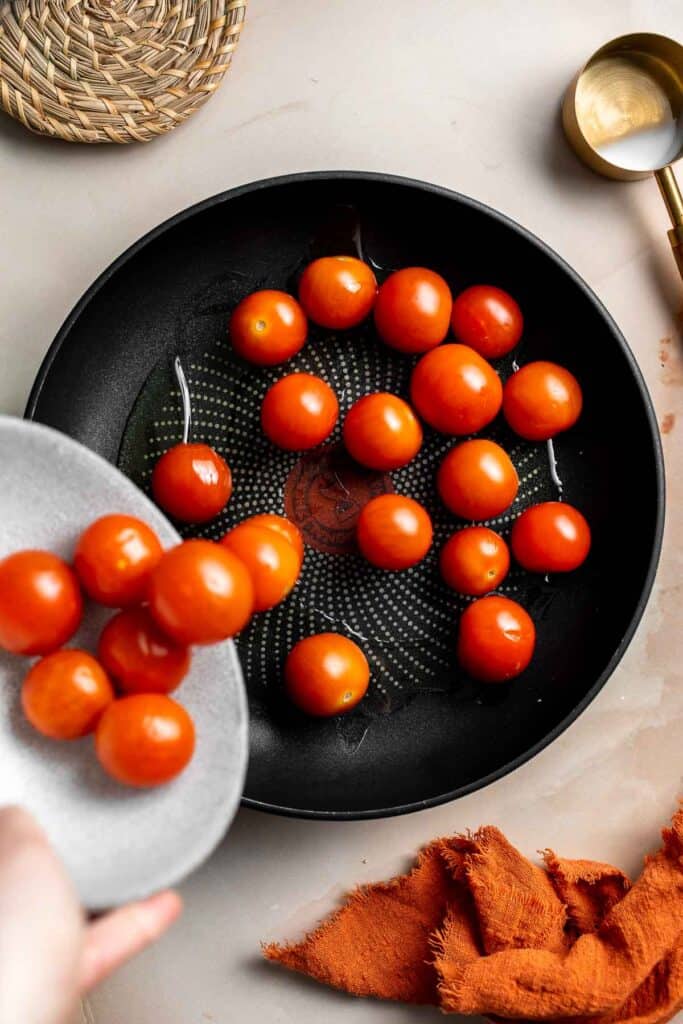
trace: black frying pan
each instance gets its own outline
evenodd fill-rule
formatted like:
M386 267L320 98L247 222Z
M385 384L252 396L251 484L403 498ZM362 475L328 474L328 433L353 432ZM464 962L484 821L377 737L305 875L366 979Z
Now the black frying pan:
M248 513L288 510L303 528L310 547L301 581L286 603L255 622L238 641L251 703L251 758L244 798L246 805L298 815L345 818L394 814L440 803L485 785L527 760L557 736L588 705L617 665L642 614L655 574L663 527L663 466L656 421L645 385L627 344L601 304L570 268L529 232L486 207L444 189L389 176L335 172L290 176L240 187L183 212L136 243L99 278L63 325L37 377L25 414L66 432L119 465L144 488L156 456L180 438L180 411L171 371L172 357L180 353L191 383L196 437L222 450L235 472L235 493L226 513L201 534L216 537ZM434 495L434 470L452 441L429 431L420 458L390 478L358 469L335 443L303 458L273 450L259 433L258 412L261 395L283 369L259 370L235 361L225 338L228 313L242 296L259 287L293 288L302 263L319 254L359 251L384 275L396 266L427 265L445 275L455 292L473 282L491 282L509 290L521 303L527 326L516 359L552 358L575 372L584 389L585 411L577 427L555 441L566 498L584 511L593 528L594 546L587 563L576 574L549 579L514 570L501 589L526 605L538 625L538 648L530 668L509 686L485 687L461 676L452 654L460 600L440 584L436 563L438 547L456 524ZM332 628L357 637L370 659L374 679L368 696L354 712L337 720L310 721L288 705L281 692L281 668L286 651L299 636ZM426 562L404 574L386 574L363 563L353 551L353 522L364 499L393 487L426 502L434 517L436 545ZM320 373L334 385L344 411L360 394L379 389L405 393L412 361L380 345L370 325L336 338L314 328L305 350L287 367ZM488 432L511 451L523 484L513 514L533 501L556 497L545 446L519 442L499 421ZM505 534L511 526L508 514L493 524ZM498 364L503 377L512 371L509 359Z

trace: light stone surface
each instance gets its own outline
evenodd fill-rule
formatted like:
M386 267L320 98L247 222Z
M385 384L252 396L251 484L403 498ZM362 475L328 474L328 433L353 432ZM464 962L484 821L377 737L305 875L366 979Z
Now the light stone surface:
M668 516L662 562L652 600L636 637L616 673L586 713L549 749L499 783L452 804L399 819L357 823L300 822L241 812L222 849L184 887L186 917L166 939L94 994L82 1013L90 1024L172 1024L417 1022L441 1020L436 1011L357 1003L259 963L259 940L297 936L331 908L349 886L388 876L405 865L410 852L435 835L493 821L528 854L549 845L566 855L606 859L634 872L682 793L683 665L683 480L680 439L683 428L683 289L667 247L665 213L653 181L624 185L601 180L580 166L566 147L557 123L560 95L575 71L598 46L613 36L642 29L683 37L681 0L317 0L253 0L231 73L214 99L188 125L145 148L81 149L34 140L13 124L0 120L0 367L0 409L19 412L41 358L63 317L99 271L140 235L182 207L237 183L312 167L380 170L430 180L474 196L512 216L547 241L587 280L617 320L639 359L661 422L668 470Z

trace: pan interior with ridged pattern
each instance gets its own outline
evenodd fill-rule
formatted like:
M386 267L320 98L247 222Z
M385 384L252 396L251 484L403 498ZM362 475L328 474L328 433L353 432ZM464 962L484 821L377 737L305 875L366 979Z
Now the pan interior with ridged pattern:
M179 354L188 377L193 407L193 438L216 446L234 470L234 494L224 514L208 526L182 532L216 538L244 517L261 511L287 512L299 523L309 544L301 579L287 601L256 619L237 641L250 697L251 759L245 794L248 802L307 814L391 813L465 791L523 760L579 712L603 681L637 615L658 541L658 454L646 392L617 331L592 295L547 250L515 226L462 199L397 181L326 177L282 183L215 202L176 223L124 261L71 325L39 395L35 413L106 453L146 491L155 458L180 439L182 417L172 363ZM537 357L557 360L575 373L584 388L585 412L576 428L554 442L565 498L585 511L594 532L594 552L579 573L545 579L514 568L500 590L525 605L537 623L538 647L532 666L517 680L505 686L483 687L462 676L453 656L457 618L465 603L440 583L437 550L451 532L464 525L442 507L434 487L435 468L454 440L426 429L423 450L412 464L387 476L357 467L344 454L339 428L324 447L303 456L275 449L259 431L259 405L268 386L285 372L300 370L321 375L337 391L342 414L363 394L381 389L405 396L414 361L380 344L371 323L338 335L313 327L306 347L285 367L258 369L233 357L225 329L231 309L247 292L263 287L292 289L303 262L315 255L359 249L382 277L394 267L426 264L444 275L455 292L473 282L492 282L515 294L525 314L525 336L514 356L521 364ZM305 719L283 699L281 677L285 654L299 637L333 629L357 639L369 658L373 676L368 697L350 715L327 721ZM391 488L425 503L435 523L435 544L423 564L404 573L385 573L368 565L353 551L353 524L364 501ZM481 434L499 441L510 453L520 476L520 493L511 510L489 524L507 536L516 513L530 503L557 497L545 445L522 442L499 419ZM83 392L91 346L99 353L92 385L101 395L109 377L109 394L97 411L86 408L69 417L55 407L54 382L72 360L70 388ZM504 378L512 371L510 358L495 364ZM635 540L626 520L640 524Z

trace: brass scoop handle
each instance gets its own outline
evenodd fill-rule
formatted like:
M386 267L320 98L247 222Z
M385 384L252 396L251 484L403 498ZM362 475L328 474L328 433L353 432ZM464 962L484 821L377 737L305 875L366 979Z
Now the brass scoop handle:
M675 176L671 166L667 166L655 172L656 178L673 226L668 233L672 249L681 276L683 279L683 199Z

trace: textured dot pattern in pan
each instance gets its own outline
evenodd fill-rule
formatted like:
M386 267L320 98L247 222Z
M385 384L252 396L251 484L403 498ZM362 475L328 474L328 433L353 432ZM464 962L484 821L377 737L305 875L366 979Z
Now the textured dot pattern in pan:
M477 688L460 677L453 655L458 614L467 601L444 586L438 572L438 551L450 533L466 524L449 513L437 497L434 480L440 460L455 440L426 429L423 449L412 463L388 476L354 466L339 441L344 412L363 394L384 390L405 396L414 361L379 343L371 324L336 336L312 327L306 347L286 365L262 370L234 358L225 331L231 309L241 296L239 280L213 282L197 299L177 339L192 396L193 440L211 444L225 457L233 470L234 492L226 511L206 527L181 527L182 534L217 539L243 518L264 511L289 514L301 528L308 545L301 578L289 598L271 612L256 617L237 641L254 715L281 702L281 670L287 652L300 637L332 629L356 639L370 658L372 685L362 705L340 722L341 732L355 735L351 720L394 711L419 690L456 690L460 699L482 699ZM434 545L423 563L405 572L389 573L370 567L353 549L354 524L361 506L369 497L392 489L410 495L427 507L434 522ZM259 419L261 401L270 383L295 370L318 374L333 387L340 401L340 421L326 445L303 455L278 450L262 435ZM155 460L182 437L182 414L170 356L164 358L151 373L132 411L121 447L119 466L147 492ZM555 497L545 445L522 442L498 422L481 434L501 441L510 453L520 476L519 494L511 509L488 524L506 536L517 513L530 503ZM546 598L543 585L514 568L499 590L530 607ZM512 371L510 360L498 364L503 377Z

